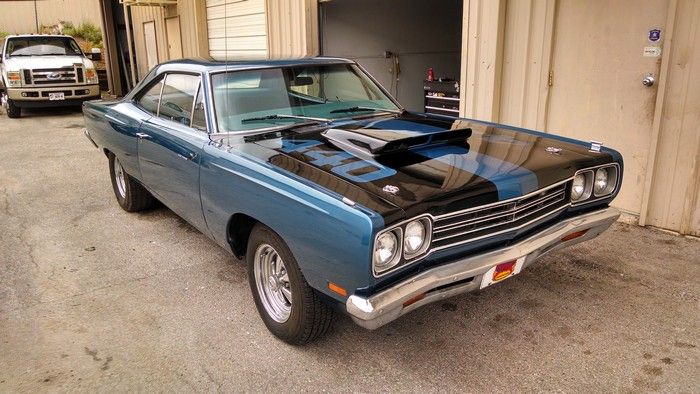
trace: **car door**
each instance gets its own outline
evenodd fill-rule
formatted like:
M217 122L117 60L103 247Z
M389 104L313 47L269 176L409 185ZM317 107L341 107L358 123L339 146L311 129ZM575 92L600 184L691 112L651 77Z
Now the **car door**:
M204 145L208 142L201 88L201 78L200 74L168 73L165 77L157 107L156 115L144 121L138 134L139 139L138 146L139 165L144 183L164 204L201 231L206 232L206 224L202 213L199 189L199 167Z

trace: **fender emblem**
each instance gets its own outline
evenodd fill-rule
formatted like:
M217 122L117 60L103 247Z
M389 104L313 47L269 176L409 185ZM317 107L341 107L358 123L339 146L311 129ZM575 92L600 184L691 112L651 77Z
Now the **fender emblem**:
M396 195L395 194L399 191L399 188L396 186L392 185L385 185L382 190L387 193Z
M545 149L547 153L557 155L561 154L562 149L560 148L550 146Z

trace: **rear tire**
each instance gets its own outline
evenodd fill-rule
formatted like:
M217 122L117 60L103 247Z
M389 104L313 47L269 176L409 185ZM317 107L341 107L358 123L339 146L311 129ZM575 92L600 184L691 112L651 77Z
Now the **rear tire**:
M140 184L125 172L118 159L111 151L108 155L111 180L116 199L121 208L128 212L136 212L153 207L157 200Z
M246 257L248 269L249 282L257 309L265 325L275 336L292 345L303 345L324 335L330 328L333 318L333 308L324 301L319 293L308 285L293 255L282 238L269 228L259 223L254 226L248 243Z

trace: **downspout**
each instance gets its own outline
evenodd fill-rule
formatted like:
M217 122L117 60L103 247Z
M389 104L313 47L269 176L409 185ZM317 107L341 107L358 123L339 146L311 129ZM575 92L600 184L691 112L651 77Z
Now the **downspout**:
M136 86L136 74L134 59L134 53L132 40L131 29L131 14L129 13L129 9L125 3L123 3L123 7L125 19L126 30L128 51L129 51L130 72L131 76L131 89Z

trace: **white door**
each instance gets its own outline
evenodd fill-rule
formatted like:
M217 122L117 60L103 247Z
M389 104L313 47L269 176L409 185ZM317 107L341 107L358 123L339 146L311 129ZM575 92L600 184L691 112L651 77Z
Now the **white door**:
M643 190L647 168L658 81L649 87L642 83L648 73L658 79L663 48L668 0L592 0L587 1L558 1L554 29L554 45L552 57L552 82L547 111L547 131L585 140L595 139L621 152L624 158L625 172L621 193L612 204L631 213L640 214Z
M155 25L155 21L153 21L143 23L144 32L144 36L148 66L148 70L150 70L158 64L157 42L156 38Z
M170 60L183 58L182 43L180 25L180 21L179 16L175 16L177 17L165 18L166 31L168 46L168 54Z

